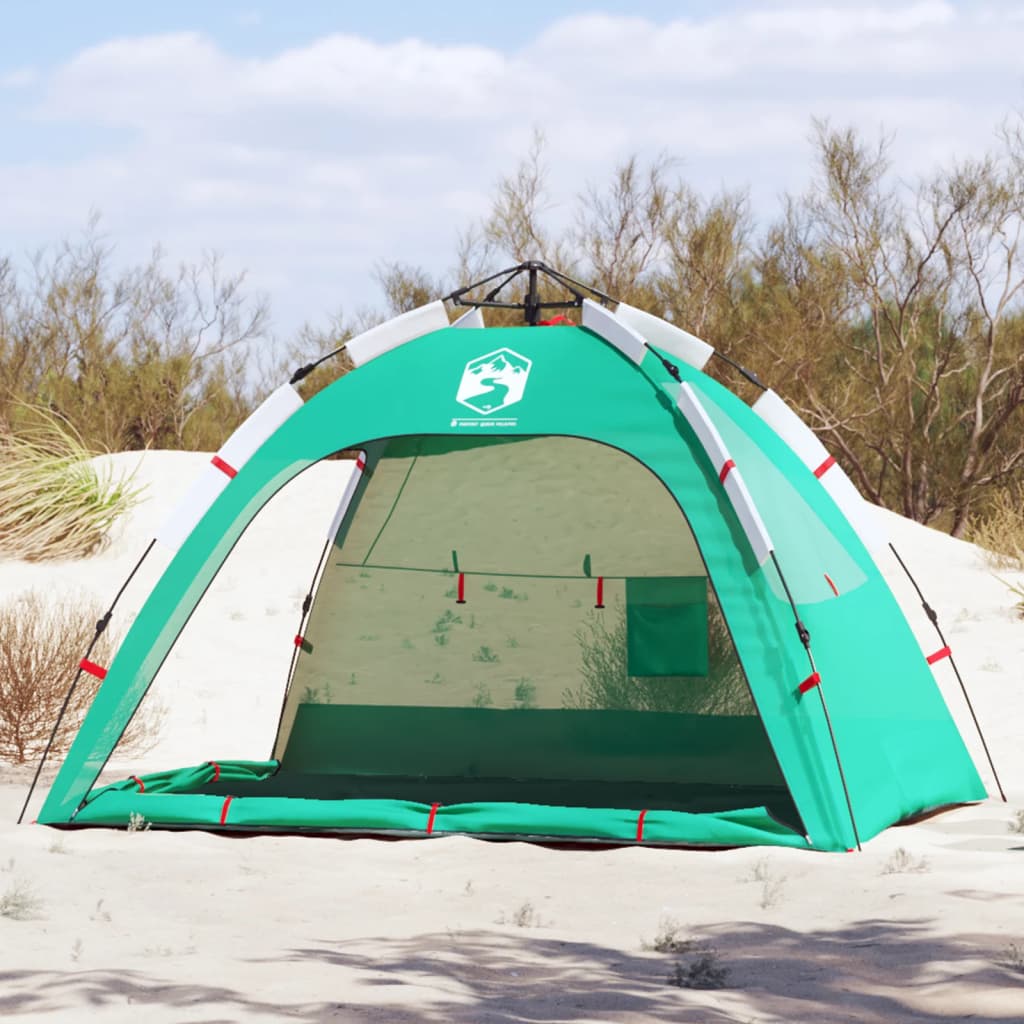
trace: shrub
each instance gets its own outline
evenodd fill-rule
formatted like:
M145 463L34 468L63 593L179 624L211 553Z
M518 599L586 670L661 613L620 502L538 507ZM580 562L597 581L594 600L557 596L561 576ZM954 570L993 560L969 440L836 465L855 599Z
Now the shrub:
M115 478L111 470L96 462L78 435L67 423L42 409L26 410L26 422L14 433L0 431L0 554L30 560L82 557L93 553L104 541L112 524L133 505L138 493L125 478Z
M972 521L968 539L985 550L987 560L993 569L1024 571L1024 512L1021 508L1019 498L1009 490L997 491L992 499L984 517Z
M1020 974L1024 974L1024 945L1011 942L1002 952L1001 956L996 962L1002 966L1010 970Z
M66 597L48 601L35 592L26 592L0 605L0 760L21 764L41 756L80 661L93 637L102 609L91 601ZM98 688L99 681L87 674L81 674L51 749L57 756L66 752ZM133 718L121 742L121 749L130 753L146 749L157 731L161 715L159 709L151 703ZM116 644L109 633L102 634L89 659L107 665Z
M641 945L644 950L665 953L687 953L694 949L696 943L683 935L683 926L673 917L667 915L660 918L657 931L654 937L650 942L644 941Z
M668 976L668 982L678 987L697 989L720 989L726 986L730 969L721 964L718 952L712 946L703 946L696 949L694 958L687 963L677 962Z

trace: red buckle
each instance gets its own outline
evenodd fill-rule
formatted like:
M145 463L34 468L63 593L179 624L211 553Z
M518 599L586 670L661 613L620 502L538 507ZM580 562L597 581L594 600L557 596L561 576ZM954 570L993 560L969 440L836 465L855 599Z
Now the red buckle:
M836 461L833 455L829 455L813 472L816 477L820 479L827 471L835 465Z
M637 827L636 842L640 843L643 839L644 822L647 813L647 809L645 809L640 812L637 823Z
M100 666L95 663L85 659L80 660L80 669L93 676L101 680L105 678L107 674L107 669Z
M234 478L237 474L237 470L217 455L214 455L211 459L211 464L230 478Z
M815 671L799 684L798 690L801 694L805 694L816 687L820 686L821 680L820 673Z
M432 834L436 813L438 809L441 805L438 803L433 803L430 809L426 829L427 835Z

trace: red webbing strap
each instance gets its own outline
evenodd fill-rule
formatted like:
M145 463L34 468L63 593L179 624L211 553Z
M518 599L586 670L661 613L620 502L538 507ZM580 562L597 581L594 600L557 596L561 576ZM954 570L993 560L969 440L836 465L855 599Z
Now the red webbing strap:
M598 576L596 583L596 599L595 608L600 609L604 608L603 596L604 584L603 577Z
M929 665L932 665L943 659L951 656L952 652L950 646L946 646L941 649L928 656L926 660Z
M305 641L305 638L300 634L296 634L293 642L295 646L301 648Z
M720 482L724 485L726 479L729 474L736 466L735 462L731 459L728 459L721 468L719 475Z
M824 573L824 577L826 581L836 597L840 596L839 591L836 585L828 573Z
M133 781L138 785L138 792L143 793L145 792L145 785L142 779L135 775L130 776L130 778Z
M643 840L643 834L645 817L648 812L646 808L639 813L637 824L636 842L641 843Z
M107 674L107 669L93 662L83 658L80 662L80 669L97 678L103 680Z
M836 461L834 456L830 455L813 471L815 476L820 479L827 471L835 465Z
M211 464L230 478L234 478L237 474L237 470L217 455L214 455L211 459Z
M457 604L465 604L465 573L460 572L458 576L457 589Z
M211 767L215 770L211 782L215 783L219 781L221 770L219 764L215 762L210 762Z
M798 688L800 693L803 694L820 685L821 681L820 673L815 672L800 683Z
M365 468L366 462L365 456L362 453L357 456L356 463L356 470L361 471Z
M563 314L559 314L547 319L538 322L538 326L571 325L573 325L573 321L570 318Z
M222 825L226 823L227 819L229 806L234 798L233 796L227 796L222 806L219 823Z
M426 827L426 834L432 834L436 813L441 804L439 803L435 803L431 806Z

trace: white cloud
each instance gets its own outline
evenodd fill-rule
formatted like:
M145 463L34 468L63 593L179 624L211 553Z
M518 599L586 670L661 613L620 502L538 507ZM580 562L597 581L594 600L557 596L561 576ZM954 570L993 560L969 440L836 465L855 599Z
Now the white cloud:
M0 73L0 88L9 89L23 89L33 85L38 79L38 73L34 68L24 67Z
M142 250L158 238L185 256L213 244L271 288L283 327L343 303L351 309L372 299L369 274L380 260L404 258L442 271L451 258L456 230L484 210L495 179L525 153L535 125L546 130L552 184L567 202L589 183L606 179L614 163L630 153L679 155L683 173L700 187L752 185L757 212L769 216L778 191L801 188L809 173L809 117L826 115L874 134L882 126L896 134L895 157L907 177L954 153L978 152L989 143L993 126L1022 101L1018 54L1024 51L1024 23L998 6L969 11L935 0L894 5L841 6L828 3L752 5L723 14L661 23L598 13L553 21L516 53L477 45L441 45L412 38L385 44L337 33L260 58L236 56L197 31L111 40L82 51L20 95L44 130L84 139L78 157L11 156L0 159L0 220L9 236L34 242L80 224L90 206L102 209L112 235Z

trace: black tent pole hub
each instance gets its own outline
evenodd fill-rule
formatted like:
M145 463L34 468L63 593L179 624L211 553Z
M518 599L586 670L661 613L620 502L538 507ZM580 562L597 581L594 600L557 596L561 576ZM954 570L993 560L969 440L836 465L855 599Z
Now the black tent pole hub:
M590 297L605 305L613 305L617 301L601 291L567 276L540 261L530 260L504 269L450 293L443 298L456 306L521 310L528 325L537 325L543 312L582 307L584 299ZM570 294L572 298L548 300L541 298L539 287L542 277L557 285ZM499 297L506 286L524 275L526 276L526 288L521 302ZM470 293L499 279L498 283L481 298L472 298Z

